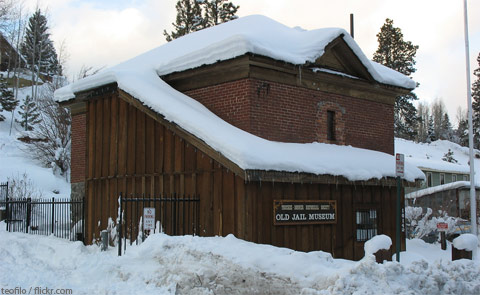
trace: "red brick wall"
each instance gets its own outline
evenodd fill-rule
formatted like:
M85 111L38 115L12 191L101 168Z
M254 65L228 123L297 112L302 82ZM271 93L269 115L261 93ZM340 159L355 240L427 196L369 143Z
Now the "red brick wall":
M71 183L84 182L85 180L86 151L86 114L72 115L71 136Z
M326 123L321 120L326 120L326 111L331 110L336 112L336 129L337 141L329 143L343 144L390 153L394 154L393 123L393 105L298 87L277 83L248 78L189 91L185 93L206 106L217 115L226 121L246 131L270 140L286 142L298 142L303 143L316 141L321 142L326 142Z

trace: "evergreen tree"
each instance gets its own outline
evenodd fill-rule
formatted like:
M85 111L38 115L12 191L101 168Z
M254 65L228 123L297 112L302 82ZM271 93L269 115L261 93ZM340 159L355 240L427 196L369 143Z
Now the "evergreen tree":
M18 104L18 102L15 98L12 90L8 88L8 85L6 81L3 77L3 76L4 75L0 76L0 112L4 111L11 112L15 109ZM1 114L0 115L0 121L4 121L5 117Z
M435 141L437 138L435 133L434 126L433 118L434 117L430 116L428 122L427 136L426 141L428 143Z
M415 57L418 46L413 44L409 41L404 41L402 33L400 29L393 26L393 21L387 18L386 21L377 35L379 46L374 55L373 60L399 72L405 75L409 76L416 71L415 64ZM415 107L412 102L418 99L414 92L397 97L395 104L395 136L410 139L414 139L416 134L416 126L419 120Z
M439 138L445 140L452 140L453 135L453 131L452 126L447 113L445 113L442 121L440 131Z
M179 0L176 5L177 14L175 23L171 23L176 29L169 34L165 29L164 34L168 42L195 31L202 30L205 26L205 21L202 16L202 12L199 1L195 0Z
M457 143L461 145L466 147L469 145L468 132L468 120L464 119L463 119L459 121L459 123L458 127L456 131Z
M40 117L36 104L31 97L27 95L23 103L20 107L22 111L19 111L20 117L21 115L22 120L16 120L16 122L20 124L24 129L26 131L32 131L34 126L40 122L39 115Z
M475 148L480 148L480 53L477 59L479 67L474 70L474 75L476 79L472 85L472 100L473 120L473 126L474 144Z
M61 74L61 68L59 65L58 59L53 43L50 38L49 30L46 16L42 14L41 10L37 9L36 11L29 19L25 34L25 38L21 46L21 52L26 59L29 66L33 73L34 72L41 73L50 76Z
M168 42L192 32L201 30L205 28L214 26L237 18L236 13L239 7L226 0L179 0L176 5L177 14L175 23L171 23L176 29L169 34L165 29L164 34Z
M206 27L209 27L217 25L221 23L227 22L231 20L237 19L236 13L240 6L235 6L232 2L224 0L208 0L203 3L205 12L204 17Z
M448 149L448 152L444 154L443 158L441 159L444 161L451 163L458 163L458 162L453 156L454 152L450 150L452 149Z

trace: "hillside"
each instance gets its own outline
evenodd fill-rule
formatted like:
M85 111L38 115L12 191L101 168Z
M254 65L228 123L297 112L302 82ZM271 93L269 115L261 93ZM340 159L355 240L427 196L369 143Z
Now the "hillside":
M13 179L20 180L26 180L33 189L35 195L45 198L70 198L70 186L67 180L63 177L54 175L52 169L43 167L39 162L30 157L31 154L26 146L16 138L20 137L23 131L20 125L14 121L12 131L10 136L10 127L12 122L11 113L7 112L2 112L7 119L0 123L0 182L4 182L9 181L10 185ZM31 93L31 87L20 88L19 95L21 101L25 96ZM19 106L15 112L16 119L19 119L18 114Z
M469 149L452 142L444 140L440 140L429 143L416 143L412 141L396 138L395 141L395 152L405 154L405 161L420 167L429 168L437 170L456 172L469 173L470 169L469 164ZM458 163L450 163L442 159L450 149L453 153L453 157ZM480 159L476 158L474 162L476 170L480 169ZM477 172L475 179L478 184L480 182L479 175ZM480 153L477 149L475 154L480 154Z

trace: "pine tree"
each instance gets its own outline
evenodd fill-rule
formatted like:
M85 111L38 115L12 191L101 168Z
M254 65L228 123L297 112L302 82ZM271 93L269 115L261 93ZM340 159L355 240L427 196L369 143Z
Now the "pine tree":
M400 29L393 26L393 21L387 18L386 21L377 35L379 46L374 55L373 60L399 72L405 75L409 76L416 71L415 64L415 57L418 46L413 44L409 41L404 41L402 33ZM412 92L406 95L398 96L395 103L395 124L394 128L395 132L395 136L410 139L414 139L416 134L416 126L419 120L415 107L412 102L419 98Z
M24 129L26 131L32 131L34 126L40 122L39 115L40 117L36 104L31 97L27 95L23 103L20 107L22 111L19 111L20 117L21 115L22 120L16 120L16 122L20 124Z
M451 163L458 163L458 162L453 156L454 152L450 150L452 149L448 149L448 152L444 154L443 158L441 159L444 161Z
M172 23L176 31L172 31L169 35L165 29L164 34L168 42L195 31L205 28L205 22L202 16L202 12L199 1L195 0L179 0L176 5L177 14L175 23Z
M453 129L449 118L448 113L445 113L442 121L440 131L439 138L445 140L452 140L453 134Z
M473 120L473 126L474 144L475 148L480 148L480 52L477 58L477 60L479 67L474 70L474 75L476 79L472 85L472 100Z
M435 133L434 126L433 118L434 117L430 116L428 122L427 136L426 141L428 143L435 141L437 138Z
M468 133L468 120L464 119L463 119L459 121L459 124L457 130L456 129L457 142L459 145L467 147L469 144Z
M204 16L206 27L209 27L217 25L221 23L227 22L231 20L237 19L236 13L240 6L235 6L232 2L224 0L208 0L203 3L205 12Z
M41 73L50 76L61 74L61 70L53 43L50 38L49 30L46 16L42 14L41 10L37 9L35 13L29 18L28 25L26 29L25 38L21 46L21 52L26 59L29 66L33 73L34 72Z
M6 81L1 74L0 79L0 112L4 111L11 112L15 109L18 104L18 102L15 98L12 90L8 88L8 85ZM0 121L4 121L5 117L1 114L0 115Z
M226 0L179 0L176 5L177 14L175 23L171 23L176 29L169 34L165 29L164 34L168 42L192 32L201 30L205 28L214 26L238 18L236 14L239 7Z

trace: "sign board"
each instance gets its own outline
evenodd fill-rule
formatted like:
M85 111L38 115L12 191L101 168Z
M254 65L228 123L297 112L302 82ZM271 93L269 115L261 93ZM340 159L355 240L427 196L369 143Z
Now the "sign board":
M155 208L144 207L143 218L143 229L146 230L154 230L155 228Z
M440 231L447 231L448 229L448 223L443 222L439 222L438 224L437 222L437 230Z
M404 155L402 154L397 153L396 156L396 176L399 177L404 177Z
M336 223L336 200L274 200L273 209L274 225L299 225L303 224L307 225L312 224L329 224Z

